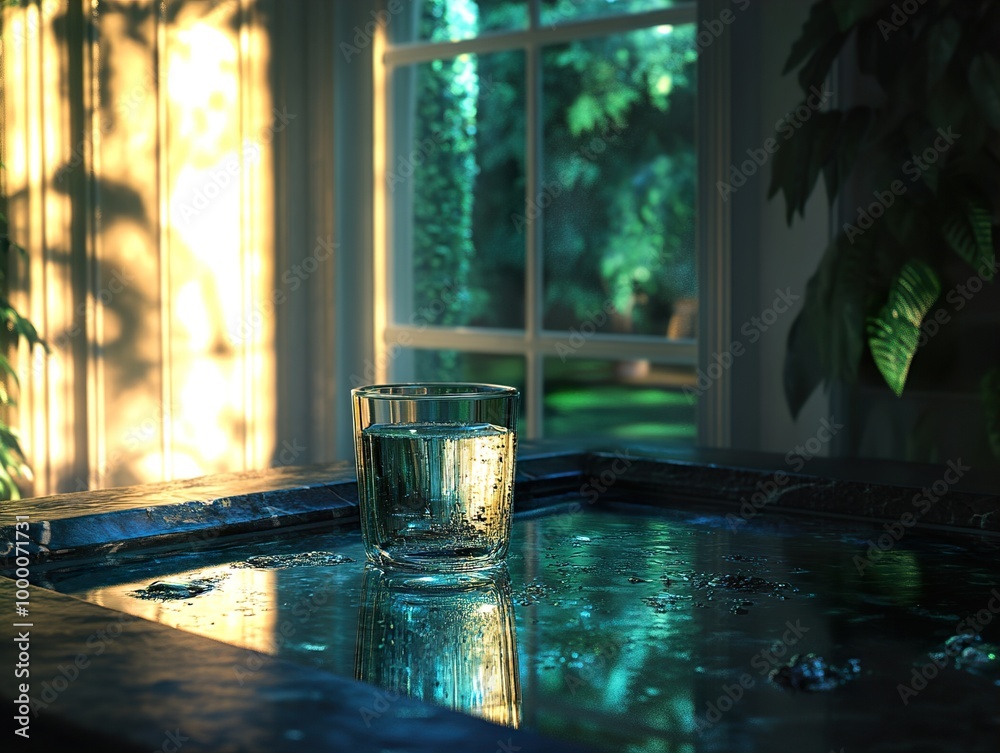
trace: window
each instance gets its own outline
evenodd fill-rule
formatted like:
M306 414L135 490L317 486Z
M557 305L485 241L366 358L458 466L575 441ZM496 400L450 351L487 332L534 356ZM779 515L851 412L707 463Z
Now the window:
M522 389L523 437L599 435L627 438L652 437L694 441L696 423L693 385L696 353L698 287L696 269L696 4L656 0L427 0L413 2L391 1L383 5L384 49L376 57L376 187L375 192L376 360L388 380L467 380L509 383Z

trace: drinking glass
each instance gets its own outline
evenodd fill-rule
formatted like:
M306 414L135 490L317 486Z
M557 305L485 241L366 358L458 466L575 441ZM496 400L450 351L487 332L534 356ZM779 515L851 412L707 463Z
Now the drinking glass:
M493 566L505 559L509 544L516 446L517 390L507 386L467 383L380 384L352 390L362 537L369 562L385 567L422 568L447 572L464 571Z

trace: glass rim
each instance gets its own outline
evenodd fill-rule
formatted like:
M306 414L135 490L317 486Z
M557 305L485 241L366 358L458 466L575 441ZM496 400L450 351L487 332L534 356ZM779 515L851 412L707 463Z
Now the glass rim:
M352 396L373 399L394 401L423 400L485 400L519 396L519 392L516 388L504 385L470 382L411 382L368 385L352 389ZM423 392L409 390L424 390Z

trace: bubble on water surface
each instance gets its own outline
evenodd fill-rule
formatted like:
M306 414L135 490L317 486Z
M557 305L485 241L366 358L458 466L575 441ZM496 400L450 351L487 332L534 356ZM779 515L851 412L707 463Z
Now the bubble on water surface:
M258 555L249 557L244 561L232 563L232 568L284 569L294 567L316 567L331 566L356 562L351 558L337 553L322 551L315 551L296 554L278 555Z
M823 657L813 653L803 655L795 654L789 661L770 672L769 679L776 684L786 689L811 692L835 690L860 675L860 662L856 659L848 659L845 665L838 666L831 664Z

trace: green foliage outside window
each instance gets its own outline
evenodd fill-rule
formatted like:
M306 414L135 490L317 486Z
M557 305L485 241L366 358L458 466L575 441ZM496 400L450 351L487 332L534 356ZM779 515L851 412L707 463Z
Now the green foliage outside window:
M651 29L543 48L543 173L540 191L525 204L525 60L521 50L453 58L419 66L416 77L412 143L433 144L414 173L412 217L414 310L433 310L430 324L520 328L524 326L525 214L539 205L544 206L545 328L560 329L577 326L610 300L621 315L607 325L620 331L664 336L676 300L696 296L694 233L695 180L694 121L696 55L693 25ZM470 36L462 24L495 29L515 27L520 9L516 3L459 3L452 0L428 0L422 4L419 38L435 40Z

